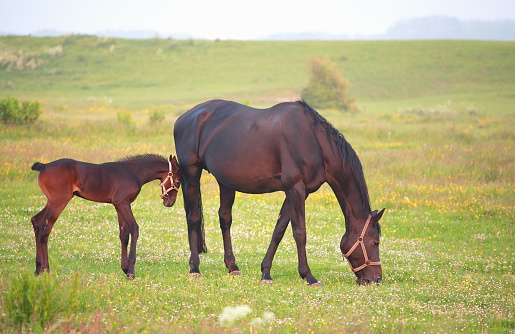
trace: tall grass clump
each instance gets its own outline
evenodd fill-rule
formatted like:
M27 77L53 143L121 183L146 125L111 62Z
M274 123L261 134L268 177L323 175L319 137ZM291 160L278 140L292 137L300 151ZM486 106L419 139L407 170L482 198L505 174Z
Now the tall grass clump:
M152 125L163 122L165 119L165 112L162 110L161 110L154 109L149 111L149 117L148 122L151 126Z
M125 125L128 131L128 133L134 133L136 130L136 125L130 112L118 112L117 115L117 119L119 123Z
M55 276L45 273L37 277L28 272L24 272L20 277L16 277L11 280L10 287L5 297L5 301L9 319L12 325L18 328L25 327L30 328L36 331L42 331L46 325L51 323L59 317L71 315L77 311L80 303L78 297L79 276L75 275L65 286L61 285Z
M310 63L311 73L310 80L307 87L302 90L301 97L308 102L315 108L328 109L337 109L346 112L357 112L356 103L358 99L350 95L349 91L350 85L350 81L344 78L340 72L336 64L328 58L318 58L312 57Z
M40 103L36 101L24 101L20 103L18 99L8 96L0 101L0 122L4 123L13 124L21 124L32 123L38 119L42 112L40 108Z

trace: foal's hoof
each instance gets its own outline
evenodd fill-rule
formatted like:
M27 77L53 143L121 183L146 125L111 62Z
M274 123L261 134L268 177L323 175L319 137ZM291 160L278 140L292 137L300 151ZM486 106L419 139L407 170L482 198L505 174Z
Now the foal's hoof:
M200 273L196 272L190 272L189 275L189 277L195 278L199 278L203 276Z
M131 280L134 280L135 278L135 274L129 273L128 275L127 273L127 278Z
M260 283L265 284L273 284L273 280L271 279L262 279L261 278Z
M319 282L321 281L317 281L311 284L308 285L311 287L320 287L323 285Z
M242 272L239 270L235 270L229 273L231 276L238 276L242 275Z

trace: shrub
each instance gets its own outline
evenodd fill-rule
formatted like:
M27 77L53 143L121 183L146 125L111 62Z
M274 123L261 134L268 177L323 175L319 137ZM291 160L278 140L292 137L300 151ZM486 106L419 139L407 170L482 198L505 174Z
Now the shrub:
M157 110L155 109L149 111L149 124L154 125L152 124L160 123L165 120L165 112L161 110Z
M19 100L15 98L8 96L0 101L0 120L2 123L21 124L31 123L36 121L42 112L40 109L40 103L36 101L32 102L28 101L24 101L20 104Z
M117 115L118 122L125 125L130 126L134 125L133 124L132 116L131 113L127 112L118 112Z
M301 97L316 108L331 108L341 110L345 112L358 112L356 105L357 99L349 94L350 82L342 76L337 65L327 58L312 58L310 63L311 71L311 76L308 86L302 90Z

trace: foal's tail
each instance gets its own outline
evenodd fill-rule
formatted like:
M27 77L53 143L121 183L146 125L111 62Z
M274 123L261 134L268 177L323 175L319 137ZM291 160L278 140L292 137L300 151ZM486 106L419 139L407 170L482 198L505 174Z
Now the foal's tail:
M41 162L36 162L36 164L35 162L31 168L32 170L41 172L45 170L46 168L46 164L40 163Z

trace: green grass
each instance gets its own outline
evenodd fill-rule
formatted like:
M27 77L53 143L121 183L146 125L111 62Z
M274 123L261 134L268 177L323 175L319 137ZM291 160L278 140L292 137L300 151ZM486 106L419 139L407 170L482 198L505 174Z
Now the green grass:
M63 54L57 57L43 56L44 63L32 71L0 70L0 85L11 79L6 95L44 99L44 113L36 124L25 126L0 125L0 281L0 332L172 332L231 333L464 332L509 333L515 331L515 243L513 234L515 222L515 143L511 61L514 43L438 41L416 42L223 42L148 40L144 41L106 40L88 36L61 38L0 38L2 45L39 54L52 45L63 44ZM29 169L33 162L68 157L99 163L138 153L173 154L172 122L189 106L217 96L263 105L298 92L307 79L306 58L329 54L355 83L355 91L366 110L357 114L342 114L332 110L319 110L353 144L363 164L373 209L388 208L382 220L381 256L384 278L380 286L356 286L354 275L342 258L338 243L344 232L344 219L331 189L325 186L307 199L308 262L323 288L310 288L298 276L296 247L289 227L272 266L273 285L260 285L260 263L266 251L284 195L237 195L234 208L233 243L237 262L244 274L240 277L229 277L223 263L223 247L217 216L219 195L215 179L205 172L202 184L208 253L201 257L202 279L189 278L187 231L181 195L173 209L162 207L158 182L147 184L132 207L140 228L135 281L128 281L120 268L120 249L116 213L112 206L74 198L57 221L49 241L51 276L34 277L35 243L30 218L42 209L46 201L37 184L37 174ZM231 323L221 322L237 312L225 307L249 305L250 312ZM131 112L134 122L131 126L117 122L117 113ZM148 119L155 110L165 113L165 121L149 124ZM442 58L450 67L437 73L441 65ZM146 52L152 55L150 60L138 62ZM56 72L44 78L53 67Z
M505 104L513 98L513 84L515 77L512 60L515 56L515 43L503 42L454 41L418 41L376 42L372 41L334 42L256 42L226 41L130 40L103 38L92 36L67 36L56 38L0 37L0 48L10 55L15 54L27 64L33 57L39 65L34 69L0 71L0 86L4 95L26 96L46 101L51 107L88 100L106 101L136 109L149 104L195 104L200 100L220 97L240 101L249 100L254 104L269 106L274 102L297 98L309 79L308 60L312 57L328 57L337 64L353 85L351 93L370 111L384 111L376 102L388 100L410 103L414 99L433 97L431 103L450 100L456 103L475 103L480 108L495 112L514 112L515 108L499 109L496 100ZM48 51L62 45L61 53Z

